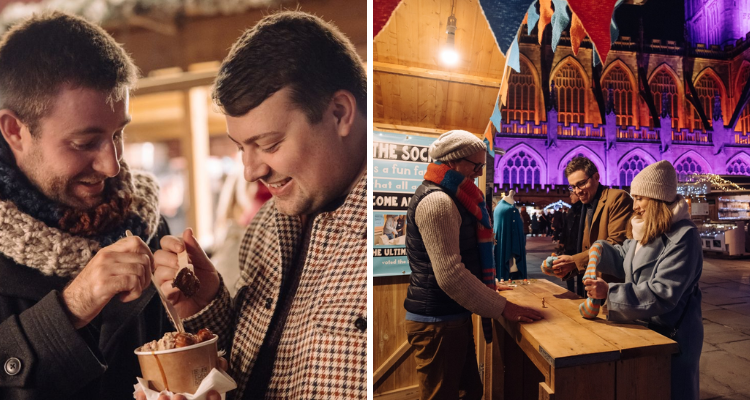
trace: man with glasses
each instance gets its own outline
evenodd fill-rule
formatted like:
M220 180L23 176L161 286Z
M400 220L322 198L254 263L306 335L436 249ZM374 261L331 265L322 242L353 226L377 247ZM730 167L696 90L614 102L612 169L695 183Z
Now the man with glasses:
M519 306L507 301L495 292L492 229L482 192L474 183L474 179L482 175L486 153L485 144L477 136L465 131L455 130L444 133L430 146L429 155L435 162L429 165L422 184L417 189L409 204L406 227L406 249L411 271L410 281L405 302L407 336L417 359L417 374L421 399L482 399L483 391L475 354L471 317L472 313L488 318L528 322L540 319L541 315L537 310Z
M594 163L586 157L576 157L566 166L565 173L570 185L569 190L577 195L582 205L581 214L578 227L575 254L559 256L553 263L553 272L557 277L567 280L584 273L588 260L588 249L596 240L606 240L613 244L622 244L626 238L626 234L632 215L633 200L626 191L606 187L599 182L600 176ZM602 277L609 282L614 277Z

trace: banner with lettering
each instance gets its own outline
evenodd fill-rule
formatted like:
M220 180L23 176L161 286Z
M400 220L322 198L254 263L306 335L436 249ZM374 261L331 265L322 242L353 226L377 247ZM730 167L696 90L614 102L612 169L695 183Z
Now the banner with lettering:
M373 276L408 275L410 271L405 249L406 215L409 203L415 191L421 184L428 165L432 161L428 156L428 148L434 142L435 138L374 131L373 144L373 230L374 234L373 261Z

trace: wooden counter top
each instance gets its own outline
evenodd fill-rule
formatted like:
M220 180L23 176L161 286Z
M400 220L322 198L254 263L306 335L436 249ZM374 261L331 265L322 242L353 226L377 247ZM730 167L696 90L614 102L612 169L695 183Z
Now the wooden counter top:
M676 342L641 325L616 323L607 320L603 314L592 320L584 319L579 312L579 305L584 301L573 293L546 280L535 280L526 285L519 285L513 289L499 293L516 304L535 308L542 312L544 319L533 323L523 323L508 321L498 321L523 349L527 346L537 350L541 360L532 360L536 364L542 360L547 363L552 367L559 368L626 359L636 357L671 354L678 352L678 346ZM542 297L547 307L542 309Z

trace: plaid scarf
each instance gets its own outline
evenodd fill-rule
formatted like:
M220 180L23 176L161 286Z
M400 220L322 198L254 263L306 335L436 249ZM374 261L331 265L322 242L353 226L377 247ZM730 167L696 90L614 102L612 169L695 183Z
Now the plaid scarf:
M460 173L437 161L435 161L428 166L424 179L438 185L453 197L457 199L477 220L477 234L480 259L482 266L482 282L491 289L496 290L495 279L495 270L493 254L493 231L486 205L484 196L480 189L469 179ZM487 343L492 342L491 318L482 318L483 332Z

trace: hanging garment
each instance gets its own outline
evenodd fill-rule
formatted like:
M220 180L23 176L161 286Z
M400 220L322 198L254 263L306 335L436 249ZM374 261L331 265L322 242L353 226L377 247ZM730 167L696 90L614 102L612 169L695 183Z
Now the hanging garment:
M518 271L513 278L527 279L525 240L522 220L519 212L514 205L512 205L505 201L500 201L494 211L494 231L496 242L494 253L497 272L496 274L499 279L510 279L510 266L513 258Z

